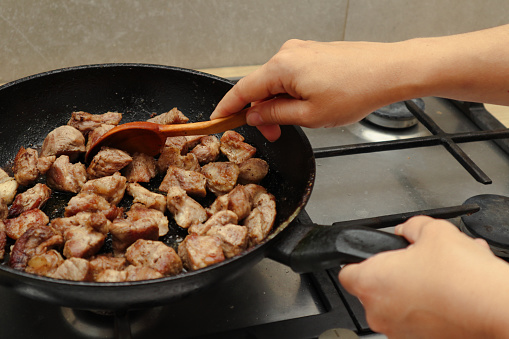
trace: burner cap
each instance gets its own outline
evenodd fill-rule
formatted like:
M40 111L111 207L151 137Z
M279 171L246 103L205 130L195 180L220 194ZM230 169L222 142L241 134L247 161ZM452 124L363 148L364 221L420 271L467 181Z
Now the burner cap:
M464 204L478 204L480 207L480 211L473 214L462 217L463 226L462 230L473 237L485 239L491 247L505 249L506 255L509 248L509 197L498 195L488 194L484 194L468 198Z
M401 102L397 102L383 107L368 115L365 119L366 120L380 127L395 129L402 129L411 127L417 124L418 122L417 118L410 112L403 101ZM425 104L421 98L411 100L420 108L424 110Z

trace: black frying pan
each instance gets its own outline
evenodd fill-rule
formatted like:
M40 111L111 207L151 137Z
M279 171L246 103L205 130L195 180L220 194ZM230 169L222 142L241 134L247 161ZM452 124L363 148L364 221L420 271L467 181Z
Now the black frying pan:
M359 228L318 227L293 221L309 199L315 176L315 161L311 147L300 127L282 126L282 138L271 144L254 128L246 126L238 130L258 151L258 156L268 161L271 170L262 184L277 198L277 218L273 232L265 241L241 255L205 269L155 280L123 283L105 283L75 282L41 277L14 270L4 264L0 266L0 284L7 286L26 296L68 307L83 309L131 309L166 304L219 282L237 276L268 255L289 265L298 272L337 266L342 263L358 261L380 251L405 247L408 243L402 238L382 232ZM0 165L7 168L21 146L32 147L40 145L47 134L59 125L66 124L72 112L78 110L96 114L112 111L124 112L123 122L146 120L153 113L163 113L176 106L192 121L206 120L219 100L233 86L227 80L195 71L172 67L136 64L109 64L68 68L39 74L12 82L0 87ZM52 216L53 210L46 212Z

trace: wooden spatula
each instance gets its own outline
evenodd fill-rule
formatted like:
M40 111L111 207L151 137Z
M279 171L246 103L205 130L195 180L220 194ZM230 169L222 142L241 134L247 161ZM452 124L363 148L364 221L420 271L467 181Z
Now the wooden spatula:
M167 125L163 125L144 121L127 123L115 127L99 138L90 148L86 154L85 160L88 164L101 148L105 146L121 149L131 154L138 152L153 156L158 155L167 137L193 135L205 135L219 133L242 126L246 124L246 110L224 118L207 121L192 123Z

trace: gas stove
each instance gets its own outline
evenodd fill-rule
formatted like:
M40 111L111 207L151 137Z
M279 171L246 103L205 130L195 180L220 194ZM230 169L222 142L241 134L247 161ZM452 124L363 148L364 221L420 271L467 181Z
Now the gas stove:
M376 125L377 121L363 121L349 126L324 129L304 129L314 149L317 163L317 171L314 189L305 211L298 216L299 220L320 224L345 223L364 224L389 231L398 221L423 211L437 211L460 228L462 215L466 213L461 207L467 199L482 194L509 196L509 158L504 139L487 140L483 130L496 130L496 138L509 136L504 127L485 110L484 106L435 98L422 98L418 105L405 104L419 113L418 122L398 129L391 123L388 128ZM265 259L240 277L213 287L208 290L163 307L113 314L67 309L26 298L5 287L0 287L0 325L2 338L129 338L317 338L385 338L369 329L362 306L357 299L347 293L336 280L340 268L300 275L283 265L270 259ZM404 146L404 142L410 142L413 147Z

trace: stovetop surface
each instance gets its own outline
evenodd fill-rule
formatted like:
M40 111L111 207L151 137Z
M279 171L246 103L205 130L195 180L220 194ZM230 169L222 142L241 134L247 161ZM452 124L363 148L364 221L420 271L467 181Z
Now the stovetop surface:
M237 279L215 286L206 292L197 294L170 305L153 309L129 312L132 338L316 338L328 328L347 328L366 337L370 335L361 305L356 299L346 293L337 282L337 269L314 274L298 275L285 266L269 259L265 259ZM474 195L489 193L509 196L509 157L490 140L459 145L494 182L488 186L478 182L441 146L437 146L317 159L317 174L313 192L302 218L310 217L313 222L327 225L336 222L420 210L460 205ZM67 309L26 298L5 287L0 287L0 338L111 338L115 336L114 317ZM349 126L325 129L303 129L314 148L431 135L421 124L404 131L387 133L363 122ZM446 131L451 133L478 130L450 101L434 98L424 98L426 113ZM458 217L451 222L459 224Z

